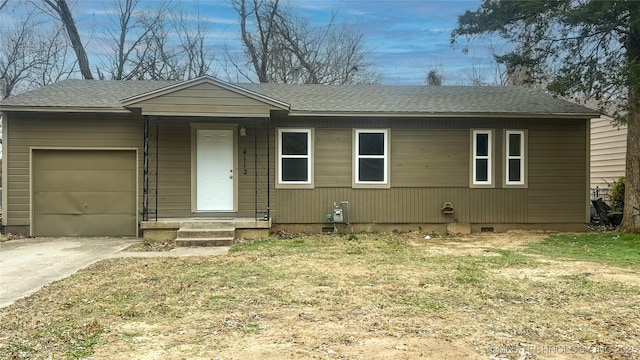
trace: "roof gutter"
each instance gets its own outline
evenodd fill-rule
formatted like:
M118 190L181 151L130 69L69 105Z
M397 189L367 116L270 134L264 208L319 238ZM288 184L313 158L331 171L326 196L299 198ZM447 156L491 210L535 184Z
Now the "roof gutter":
M70 112L77 113L130 113L132 112L122 107L38 107L30 106L10 105L8 106L1 106L0 109L2 111L10 111L33 112L55 112L66 113Z
M444 113L440 112L338 112L306 111L292 110L288 112L289 116L304 117L374 117L415 118L419 117L424 118L516 118L521 119L534 118L539 119L541 118L586 119L598 118L601 114L596 112L592 113L458 113L448 112Z

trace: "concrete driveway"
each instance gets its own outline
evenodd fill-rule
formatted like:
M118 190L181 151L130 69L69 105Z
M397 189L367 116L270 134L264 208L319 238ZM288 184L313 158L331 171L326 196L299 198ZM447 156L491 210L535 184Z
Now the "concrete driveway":
M79 238L68 237L64 238L40 238L18 239L0 242L0 308L10 305L17 300L32 294L48 283L63 279L84 268L100 260L108 258L135 257L170 257L193 256L214 256L227 254L230 247L214 247L176 248L169 251L157 252L122 252L126 248L142 240L138 238Z
M0 243L0 307L8 306L18 299L25 297L35 292L48 283L62 279L102 259L110 257L140 240L133 238L31 238L27 239L16 239Z

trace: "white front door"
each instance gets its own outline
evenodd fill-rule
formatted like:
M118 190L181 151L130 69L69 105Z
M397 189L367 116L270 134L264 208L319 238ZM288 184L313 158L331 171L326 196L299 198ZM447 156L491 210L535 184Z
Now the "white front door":
M235 175L233 169L234 160L233 143L233 130L220 130L198 129L196 139L196 211L234 211L234 182L233 178Z

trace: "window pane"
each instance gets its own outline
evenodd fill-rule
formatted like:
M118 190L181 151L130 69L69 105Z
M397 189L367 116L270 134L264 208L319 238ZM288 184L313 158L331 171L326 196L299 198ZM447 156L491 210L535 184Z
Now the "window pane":
M308 181L307 177L308 173L308 166L307 159L293 158L295 159L283 158L282 161L282 181Z
M359 161L359 181L384 181L384 175L385 171L384 166L384 159L378 159L361 158Z
M520 156L521 154L521 134L509 134L509 156Z
M359 155L384 155L384 133L359 133Z
M519 159L509 159L509 168L508 181L518 182L521 181L521 175L520 168L521 160Z
M306 132L282 132L282 155L308 155L308 137Z
M488 156L489 154L489 134L476 134L476 156Z
M488 160L486 159L476 159L476 177L475 181L488 181Z

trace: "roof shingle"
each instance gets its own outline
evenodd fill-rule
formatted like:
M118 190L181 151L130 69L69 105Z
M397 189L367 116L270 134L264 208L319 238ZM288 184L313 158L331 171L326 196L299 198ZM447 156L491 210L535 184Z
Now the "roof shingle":
M405 113L428 114L528 114L549 115L554 114L593 115L598 114L593 110L552 96L541 91L529 88L488 86L477 87L465 86L408 86L386 85L311 85L289 84L236 84L240 87L289 104L293 113ZM122 109L121 100L180 83L176 81L120 81L76 80L72 79L49 85L36 90L5 99L0 103L0 107L31 107L86 108Z

